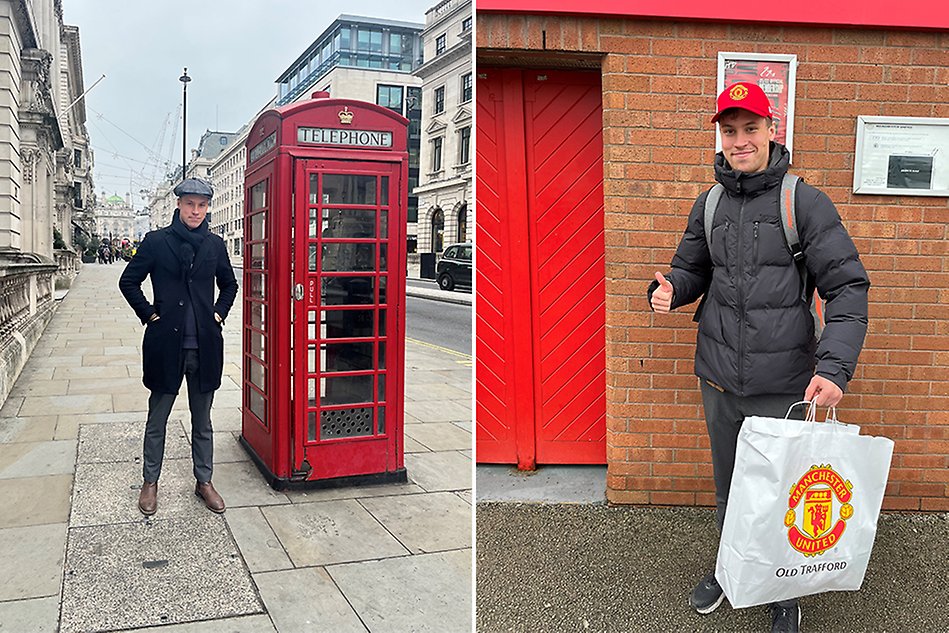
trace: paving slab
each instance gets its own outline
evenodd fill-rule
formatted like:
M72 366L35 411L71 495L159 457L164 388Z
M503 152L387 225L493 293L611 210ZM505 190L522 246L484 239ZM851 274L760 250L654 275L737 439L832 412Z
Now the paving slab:
M373 559L404 555L409 552L354 499L262 508L262 512L285 548L290 558L296 566L308 566Z
M133 462L84 463L77 466L70 519L70 527L138 522L145 520L137 505L142 483L142 465ZM208 512L201 501L194 495L194 478L191 457L187 459L164 459L158 492L158 508L155 519L172 517L193 516Z
M43 415L45 416L0 418L0 443L40 442L53 440L55 436L55 429L58 417L54 415Z
M271 488L264 479L260 472L252 462L215 463L212 478L215 488L223 497L228 507L258 506L287 504L291 503L286 495Z
M103 424L83 424L79 431L78 463L83 464L93 463L126 462L141 463L142 457L145 420ZM169 418L166 429L164 460L191 458L191 449L183 431L179 420Z
M533 471L520 471L514 465L480 464L476 467L477 501L512 501L533 502L606 504L606 465L573 465L541 466Z
M53 439L58 440L63 440L67 439L78 440L79 423L76 418L72 416L58 416Z
M407 435L404 435L403 442L404 440L403 452L407 454L408 453L431 452L431 450L418 442ZM407 429L410 425L406 425Z
M286 496L294 503L309 503L323 501L346 499L356 499L370 497L405 495L416 494L425 492L421 487L411 483L391 483L372 486L354 486L335 488L308 490L286 491Z
M58 596L62 578L67 526L63 523L0 529L0 602L19 599Z
M406 412L423 422L443 422L455 420L465 420L471 418L471 401L420 401L418 402L406 402Z
M17 381L17 385L10 393L11 396L31 397L40 396L58 396L68 394L69 381L65 379L61 380L27 381Z
M144 386L140 378L127 377L125 378L99 378L71 379L67 381L69 394L110 393L114 395L126 393L131 395L138 394L142 397L146 407L149 392Z
M365 633L367 630L351 606L323 568L307 568L284 571L256 574L255 579L264 602L280 633Z
M226 511L225 518L236 541L246 564L252 573L294 568L294 566L281 543L259 508L255 507L231 508Z
M460 633L471 631L472 601L471 550L457 550L352 564L330 566L327 570L360 617L372 633L405 633L447 632Z
M57 633L58 628L59 602L58 596L8 602L0 602L0 631L14 633Z
M84 366L74 367L58 367L53 370L52 376L56 379L80 379L103 378L126 378L132 376L125 365L107 366L98 365L92 366ZM139 374L141 370L141 366L139 364Z
M206 620L202 622L189 622L185 624L173 624L169 626L149 627L142 629L127 629L122 633L278 633L268 615L248 615L235 618L226 618L222 620Z
M223 518L209 513L205 516L181 517L119 525L70 528L63 586L61 633L71 633L111 630L179 623L263 613L263 606Z
M405 385L405 396L407 400L416 401L433 401L458 400L470 398L470 392L455 386L441 382L437 378L429 377L427 381L416 380Z
M0 479L61 474L73 474L75 467L77 442L73 440L54 440L50 441L9 444L0 444Z
M458 549L471 547L472 517L472 506L453 494L444 492L416 495L362 499L358 502L365 508L391 533L414 554Z
M404 431L406 436L415 440L432 451L445 451L470 449L472 442L472 437L470 433L449 422L428 422L407 426Z
M45 415L52 411L60 415L71 414L106 413L113 411L112 404L112 395L108 393L93 394L60 395L54 396L27 396L19 412L20 416L28 416Z
M0 506L3 510L0 514L0 528L18 527L36 525L64 523L68 520L73 477L69 475L51 475L39 477L8 479L0 479Z
M410 480L429 492L459 490L471 488L471 476L472 463L470 458L457 451L447 452L406 454L404 459Z
M269 616L265 615L253 615L233 618L219 619L166 626L128 629L122 633L277 633Z
M242 462L251 460L250 456L239 442L234 431L213 432L214 451L213 458L215 464L230 462ZM186 437L190 440L190 432Z

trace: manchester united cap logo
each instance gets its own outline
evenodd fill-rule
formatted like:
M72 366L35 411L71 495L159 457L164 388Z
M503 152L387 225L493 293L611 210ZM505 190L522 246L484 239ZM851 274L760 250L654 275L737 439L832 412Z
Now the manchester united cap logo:
M822 554L836 545L842 537L846 527L846 521L853 516L854 509L851 503L853 495L851 482L843 478L829 464L812 466L790 489L788 509L785 515L784 523L788 530L788 539L792 548L807 557ZM835 508L838 520L834 521Z
M732 86L728 93L730 98L734 101L740 101L745 99L748 95L748 89L742 84L737 84Z

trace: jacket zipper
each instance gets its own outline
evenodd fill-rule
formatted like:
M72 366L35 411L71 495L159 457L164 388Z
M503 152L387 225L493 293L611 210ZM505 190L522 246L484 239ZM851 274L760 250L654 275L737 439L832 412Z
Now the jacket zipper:
M757 274L758 268L758 249L759 227L759 221L755 221L753 231L753 250L752 269L754 274Z
M738 298L739 341L737 362L738 366L738 373L739 397L744 395L743 369L745 322L745 315L743 291L743 262L744 256L742 235L743 217L745 202L743 194L739 212L737 234L737 255L738 273L736 281L736 287Z

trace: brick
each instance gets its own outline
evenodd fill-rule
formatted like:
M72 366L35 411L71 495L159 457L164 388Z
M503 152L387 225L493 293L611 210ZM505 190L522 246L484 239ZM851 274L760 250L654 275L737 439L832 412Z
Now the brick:
M696 46L695 42L681 39L657 39L652 39L650 53L657 56L666 56L674 58L687 57L703 57L702 47Z
M912 64L922 66L931 66L945 68L949 63L949 50L942 48L918 48L911 51ZM898 49L908 51L911 49Z
M934 498L930 497L927 497L920 500L921 502L920 509L924 511L935 512L945 512L949 511L949 497Z
M633 505L642 504L647 504L649 500L649 494L640 491L622 490L614 490L607 487L607 499L609 503Z
M913 60L913 51L908 48L876 47L860 47L859 61L863 63L878 64L888 66L919 64ZM930 64L921 64L924 65L932 65Z
M858 85L858 98L866 100L887 102L885 101L905 102L909 100L910 90L909 86L901 84L879 84L875 85L865 84Z
M859 61L861 48L854 46L834 45L832 46L808 46L805 54L808 62L852 63Z
M911 510L915 511L920 509L920 503L919 499L913 498L907 498L892 496L889 495L884 497L882 508L884 510L901 510L906 511Z
M657 492L650 493L649 498L650 504L663 505L669 505L676 506L687 505L689 506L694 505L695 497L693 494L684 492Z
M885 31L872 30L846 29L834 29L833 43L837 44L880 47L885 44L886 35Z
M810 99L825 100L852 100L856 98L857 94L857 87L855 84L842 82L825 82L806 84L804 92L806 97Z
M884 75L884 67L878 65L860 64L839 64L834 67L833 75L835 81L879 83L883 81Z
M651 45L651 40L647 38L623 36L601 35L599 39L600 50L616 53L643 55L649 54Z

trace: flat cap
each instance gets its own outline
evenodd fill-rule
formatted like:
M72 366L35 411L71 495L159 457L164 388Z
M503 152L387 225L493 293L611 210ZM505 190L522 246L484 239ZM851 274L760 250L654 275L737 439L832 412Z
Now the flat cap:
M199 178L187 178L175 187L173 191L177 197L181 197L185 195L197 195L206 197L210 200L213 196L213 187L206 181Z

